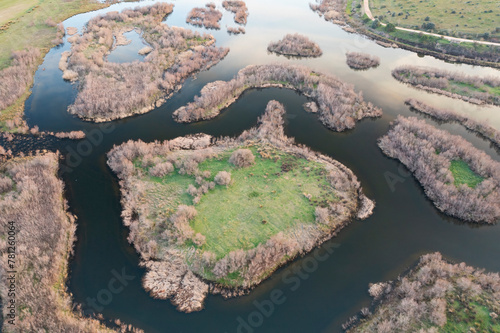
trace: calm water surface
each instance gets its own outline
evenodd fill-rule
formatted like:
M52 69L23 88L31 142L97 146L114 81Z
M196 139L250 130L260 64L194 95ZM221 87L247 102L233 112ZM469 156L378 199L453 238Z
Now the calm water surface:
M70 48L68 43L51 50L36 75L33 92L26 104L25 112L29 125L52 131L84 130L94 133L94 142L84 148L76 142L64 141L61 148L64 152L81 149L81 159L65 161L71 170L63 174L72 211L78 216L77 241L68 284L76 303L86 304L106 288L114 272L124 271L134 279L107 304L98 309L108 320L119 319L150 332L239 332L284 332L340 332L342 323L371 301L366 291L369 283L392 279L409 267L424 253L440 250L449 260L460 261L492 271L499 271L500 226L471 226L440 214L425 196L422 189L398 162L385 157L376 145L377 139L388 131L390 121L398 115L423 117L409 111L403 103L406 98L415 97L436 106L451 108L479 120L486 120L500 129L500 108L475 106L441 96L428 94L399 83L391 77L390 71L398 65L407 64L424 65L482 75L500 76L495 69L453 64L398 49L385 49L359 35L346 33L336 25L326 22L309 9L308 1L288 0L270 1L252 0L247 3L250 13L245 35L229 36L224 26L234 26L231 14L225 11L220 31L207 31L216 37L218 45L232 49L221 63L191 79L164 105L147 114L113 122L108 133L98 136L100 125L84 122L68 114L66 109L76 96L76 86L63 81L57 67L61 53ZM127 229L121 224L119 187L117 180L106 165L105 154L115 145L131 139L147 141L171 139L181 135L202 132L216 136L237 135L255 124L270 99L281 101L287 109L286 132L298 142L337 159L353 170L361 181L366 194L378 203L374 214L363 222L355 221L321 248L336 248L327 259L318 263L309 255L284 267L247 296L226 301L218 296L208 296L205 310L192 314L180 313L167 301L153 299L140 287L144 270L138 267L139 257L127 241ZM305 113L301 105L307 100L291 91L276 89L251 90L213 121L187 125L176 124L171 117L173 111L191 100L208 81L229 79L239 70L247 65L273 62L299 63L337 76L362 90L366 99L383 108L384 114L380 119L359 122L355 129L344 133L335 133L324 128L314 115ZM266 53L267 44L292 31L307 35L320 45L324 53L319 59L293 60ZM345 51L367 52L381 57L381 66L373 70L358 72L350 70L345 63ZM500 161L499 153L486 141L454 124L442 125L426 120L462 136ZM166 20L167 25L186 26L185 19L191 7L205 5L202 1L176 1L174 11ZM117 61L140 59L136 52L143 46L139 35L131 33L132 44L117 49ZM80 28L94 15L137 5L127 3L115 5L102 11L78 15L67 20L64 25ZM283 295L268 316L258 315L256 304L267 304L273 290L280 290ZM397 176L400 181L392 187L386 179ZM255 327L238 325L249 320ZM296 273L304 266L310 273ZM150 4L154 1L142 1L139 5ZM202 33L206 30L189 27Z

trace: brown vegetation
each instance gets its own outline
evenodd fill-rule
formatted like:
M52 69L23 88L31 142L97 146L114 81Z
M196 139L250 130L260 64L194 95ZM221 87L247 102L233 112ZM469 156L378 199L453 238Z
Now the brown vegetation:
M251 151L252 150L246 149L239 149L235 151L234 152L229 159L229 163L233 164L236 166L241 168L250 166L250 165L254 164L255 158L255 157Z
M220 25L219 22L222 17L222 13L218 10L215 9L215 3L210 3L206 5L206 8L193 8L188 15L186 22L193 25L198 26L203 26L208 29L220 29Z
M366 218L371 212L366 213L366 205L373 207L373 202L364 196L359 182L351 171L340 163L330 158L313 152L304 147L295 146L292 139L285 136L283 127L285 110L279 102L270 101L265 113L259 120L259 127L245 131L239 137L215 139L206 135L179 138L161 143L128 142L112 149L108 154L108 164L120 179L124 224L130 228L129 240L140 254L148 271L143 281L145 288L154 296L160 298L170 298L180 311L188 312L201 310L207 293L221 293L226 297L242 294L237 288L252 288L270 275L280 266L298 256L306 253L333 236L354 217L358 217L361 211ZM166 207L167 203L144 202L144 193L155 190L154 183L144 181L144 173L134 165L149 165L150 170L155 167L152 163L162 163L166 160L175 165L175 173L190 174L196 178L196 185L189 186L186 192L195 199L202 197L217 185L228 186L231 182L231 175L223 171L216 175L212 184L210 172L201 172L197 167L209 158L216 159L225 152L235 150L233 162L245 167L254 157L250 147L257 149L263 158L272 159L266 152L278 150L324 166L327 178L336 199L330 202L326 200L321 215L321 223L302 223L274 235L266 241L252 248L235 250L220 258L211 252L189 244L205 244L205 237L192 229L190 222L196 214L197 200L193 200L194 206L179 205L176 209L164 209L157 215L153 207ZM229 274L239 271L238 283L225 284L221 281L230 281Z
M353 69L363 70L379 66L380 62L380 58L376 56L369 55L369 54L353 52L346 52L346 61L348 66Z
M377 305L373 314L366 308L360 312L363 319L357 318L351 319L349 324L344 324L344 329L351 333L360 332L368 333L375 332L383 333L398 332L426 332L430 333L463 331L466 327L470 327L469 332L491 332L496 331L492 326L498 327L498 314L500 310L500 277L498 273L486 273L482 270L467 266L463 263L455 264L445 262L439 252L422 256L417 266L404 276L399 278L396 282L377 283L370 286L370 293L374 298L374 303ZM482 316L482 312L486 312L487 320ZM354 323L356 327L350 327Z
M268 46L267 51L289 56L306 57L318 57L322 55L322 51L318 44L314 42L307 37L296 33L297 34L288 34L282 39L277 42L271 42Z
M316 3L310 3L310 8L321 16L323 16L326 21L329 21L342 26L346 24L344 15L345 11L345 2L341 0L317 0Z
M393 77L400 81L414 86L417 88L436 93L445 95L449 97L460 99L476 104L482 104L486 103L496 105L500 105L500 95L497 91L500 86L500 79L492 77L487 77L483 78L475 76L470 76L456 72L452 72L431 68L411 66L401 66L392 71Z
M0 271L2 278L0 288L5 332L37 332L41 330L49 332L108 332L113 331L103 326L96 320L82 317L72 311L71 298L64 287L67 274L67 262L72 250L76 225L74 217L67 212L67 207L63 197L63 182L57 178L58 162L58 154L50 153L43 156L28 157L11 159L0 165L0 226L5 237L0 238L0 248L1 258ZM12 326L9 322L12 311L9 307L11 299L15 299L15 309L16 317ZM7 293L13 281L6 278L15 274L15 297ZM16 235L8 240L6 235ZM14 267L7 267L8 263L13 263ZM9 256L15 252L15 258ZM17 271L8 274L7 271Z
M227 32L230 34L238 35L239 34L245 34L245 32L246 32L244 27L227 27Z
M217 81L207 84L201 91L201 95L195 97L194 101L185 106L178 109L173 113L174 119L179 122L190 122L211 119L217 116L222 109L230 105L246 90L254 88L277 87L283 87L295 90L313 99L319 108L319 118L322 123L329 128L338 131L354 128L356 122L366 117L377 117L383 113L380 109L364 101L361 93L356 93L352 85L343 82L333 76L321 73L313 72L309 68L302 66L282 64L274 64L270 65L251 65L243 69L230 81Z
M26 87L32 82L32 73L37 65L41 54L39 50L34 48L31 48L26 50L13 52L11 66L0 71L0 110L3 110L12 104L25 93Z
M485 153L477 149L463 138L437 128L413 117L407 118L399 116L386 136L382 137L379 141L379 146L386 155L399 160L411 171L422 185L426 194L434 203L439 210L466 221L493 223L500 218L500 163L493 160ZM484 179L476 186L472 188L464 184L456 186L453 174L450 170L451 161L458 161L466 162L471 170Z
M407 99L404 104L409 105L411 109L428 115L438 120L446 122L454 121L462 125L472 131L478 133L495 144L500 148L500 131L484 122L478 122L466 116L463 116L451 110L445 110L432 107L420 101L413 99Z
M79 80L79 92L74 104L67 108L69 112L87 120L99 121L107 121L147 112L164 102L165 98L179 88L184 79L197 72L209 68L222 59L227 53L228 49L215 47L213 36L199 34L186 29L168 26L162 23L163 18L172 12L172 4L158 3L151 6L128 9L121 12L110 12L102 16L98 16L89 21L85 30L81 36L75 34L70 53L64 53L59 66L64 71L63 78L70 80ZM107 62L106 57L113 48L123 40L123 32L139 29L144 39L153 49L145 58L143 62L121 63Z
M225 9L235 14L234 19L235 22L239 24L245 25L247 23L248 11L248 10L244 1L238 0L231 0L227 1L225 0L222 4Z

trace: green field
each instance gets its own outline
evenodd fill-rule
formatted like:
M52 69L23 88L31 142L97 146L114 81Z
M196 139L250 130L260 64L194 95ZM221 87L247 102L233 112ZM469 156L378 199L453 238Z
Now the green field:
M445 1L437 0L418 1L414 0L370 0L370 6L373 16L378 17L381 22L392 23L397 26L415 29L417 26L420 30L423 24L433 23L437 32L441 31L448 35L459 33L474 36L481 35L487 33L491 36L500 36L500 5L498 1L494 0L478 0L474 1L460 0Z
M326 177L326 172L323 165L285 153L273 152L271 158L262 158L255 147L251 149L256 157L255 164L249 167L238 168L228 162L231 150L198 164L200 171L210 171L211 175L207 180L212 180L219 171L227 171L231 173L232 183L228 186L217 186L201 197L201 201L195 205L197 216L191 223L192 228L206 237L206 243L202 246L202 250L212 251L219 259L237 249L247 250L267 241L271 236L301 224L315 223L315 206L324 206L336 199L333 194L333 189ZM171 215L180 204L193 205L193 198L185 191L190 184L196 185L194 176L182 175L176 171L161 178L149 176L144 168L142 181L153 184L152 188L148 190L144 198L150 209L148 219L153 220ZM185 245L189 247L194 245L188 241ZM142 164L137 160L136 167ZM310 199L304 195L310 195Z
M467 163L461 160L451 160L450 171L452 172L454 179L454 184L457 186L464 184L468 185L469 187L474 188L485 179L473 171L472 171Z

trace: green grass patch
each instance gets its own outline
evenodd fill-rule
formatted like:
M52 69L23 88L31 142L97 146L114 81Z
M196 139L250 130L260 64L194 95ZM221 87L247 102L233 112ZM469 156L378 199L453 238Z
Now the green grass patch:
M470 328L474 328L475 332L483 332L500 333L500 324L498 320L494 320L490 315L490 310L480 302L469 302L465 303L453 298L451 303L448 304L448 308L447 323L440 330L440 332L452 333L471 332Z
M454 182L455 186L458 186L464 184L472 188L474 188L485 179L474 172L465 161L461 160L451 160L450 170L454 178Z

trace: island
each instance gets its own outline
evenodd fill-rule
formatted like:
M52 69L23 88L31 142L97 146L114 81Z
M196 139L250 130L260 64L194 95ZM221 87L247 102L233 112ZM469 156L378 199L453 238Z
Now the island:
M370 54L355 52L346 52L346 62L349 67L356 70L364 70L377 67L380 65L380 58L376 56L368 55Z
M282 39L276 42L269 43L268 47L268 51L287 56L298 57L318 57L322 55L322 51L318 44L317 44L305 36L296 33L294 34L288 34Z
M147 112L160 105L179 88L186 78L217 63L228 53L229 49L216 47L214 38L210 35L202 35L183 28L170 27L162 22L166 15L172 12L173 5L165 3L158 3L151 6L139 7L118 12L109 12L91 19L82 35L71 36L68 40L72 43L71 50L63 53L59 66L63 73L63 78L72 81L78 80L78 94L73 104L68 107L69 112L85 120L97 122L109 121ZM144 61L136 61L129 63L115 63L107 61L107 56L114 48L127 43L124 33L135 29L149 46Z
M453 98L460 99L475 104L490 104L500 106L500 79L493 77L482 77L465 75L457 72L453 72L431 68L411 66L401 66L392 71L393 77L400 81L429 92L440 94Z
M83 317L80 313L73 311L71 296L67 291L66 284L68 269L68 260L73 250L76 226L75 217L69 213L64 196L64 186L61 180L57 178L59 158L58 153L49 153L32 156L3 159L0 152L0 227L4 230L0 243L2 258L0 265L0 272L3 278L0 283L0 296L3 313L3 332L33 332L43 328L46 332L143 332L124 325L117 327L106 327L97 320Z
M222 3L223 8L230 12L234 13L234 22L239 24L244 25L247 23L248 11L248 9L245 2L241 0L224 0Z
M425 103L414 99L406 99L405 104L409 106L411 110L425 114L436 120L443 122L454 122L460 124L470 130L479 134L500 148L500 131L484 122L479 122L466 116L461 115L452 110L436 108Z
M469 222L488 223L495 223L500 217L500 163L495 161L488 155L461 137L457 136L428 124L423 120L412 117L406 118L399 115L389 132L379 140L378 145L387 156L398 159L412 172L423 187L426 194L440 211Z
M441 253L431 253L421 257L416 267L393 282L382 282L369 285L369 293L374 299L373 303L374 313L372 314L369 308L362 309L360 314L350 319L344 326L347 333L367 332L399 332L403 333L420 332L500 332L500 277L498 273L487 273L483 270L468 266L464 263L454 264L443 259Z
M230 297L244 294L268 277L279 267L314 248L335 235L354 218L364 219L372 213L374 203L363 194L361 186L355 175L341 163L301 146L294 145L292 139L285 136L283 125L284 106L272 100L259 120L259 126L243 132L239 137L218 139L202 134L174 139L169 141L149 143L130 141L112 149L108 154L108 164L120 180L123 223L130 228L129 240L141 256L143 265L147 270L143 284L153 297L170 300L180 311L189 312L202 310L205 297L209 293Z
M316 72L305 66L282 64L272 64L270 65L251 65L239 71L237 75L230 81L217 81L207 84L201 91L201 95L196 97L194 101L174 111L173 116L177 122L186 123L204 120L213 119L224 109L236 101L245 90L257 88L280 87L294 90L308 97L313 101L309 103L308 109L317 111L321 122L330 129L337 131L341 131L354 128L356 122L366 117L380 117L383 111L369 102L364 101L361 93L356 93L353 86L343 82L332 75Z
M208 29L215 29L217 30L221 28L219 22L222 18L222 13L216 9L216 5L213 3L207 3L204 8L197 7L192 9L188 15L186 22L193 25L198 26L202 26Z

